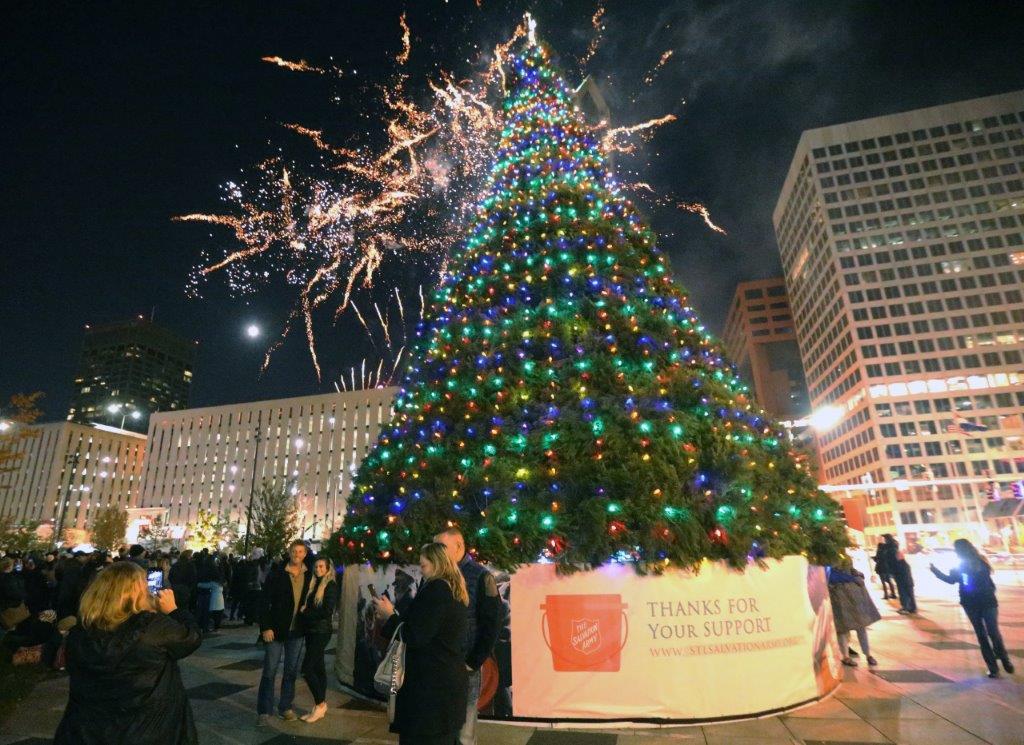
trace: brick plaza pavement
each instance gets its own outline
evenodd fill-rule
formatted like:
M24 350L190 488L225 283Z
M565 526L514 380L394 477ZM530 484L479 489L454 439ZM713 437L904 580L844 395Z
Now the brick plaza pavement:
M899 617L887 603L877 599L884 619L871 628L872 651L881 663L877 669L846 669L846 681L832 698L785 715L726 724L652 729L567 730L530 728L487 723L481 725L480 745L724 745L858 745L862 743L905 743L909 745L1024 745L1024 587L1000 588L1000 620L1006 642L1018 668L1017 675L987 680L972 630L955 600L955 588L936 590L937 597L922 597L919 617ZM315 724L275 720L270 728L256 728L255 702L262 658L252 629L231 628L209 637L199 651L181 664L203 745L325 745L329 744L388 745L398 740L388 733L384 713L335 689L329 693L329 716ZM0 730L0 745L42 745L49 742L67 698L67 678L62 676L44 681ZM305 684L299 679L296 707L303 714L312 704Z

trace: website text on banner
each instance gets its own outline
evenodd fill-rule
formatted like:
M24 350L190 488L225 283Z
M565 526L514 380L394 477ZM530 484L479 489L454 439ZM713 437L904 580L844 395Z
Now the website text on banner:
M512 625L513 709L516 717L555 719L704 719L742 716L782 709L821 697L839 684L838 651L823 568L809 566L803 557L788 557L763 569L752 567L743 573L708 562L697 575L676 571L641 578L628 566L614 566L558 577L552 564L522 566L511 578Z

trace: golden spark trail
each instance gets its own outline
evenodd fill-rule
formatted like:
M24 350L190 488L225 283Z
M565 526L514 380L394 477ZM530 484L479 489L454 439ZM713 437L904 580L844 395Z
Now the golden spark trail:
M366 322L358 308L355 301L351 301L349 305L354 311L357 317L364 328L372 343L373 343L373 336Z
M594 30L594 34L591 40L586 53L580 61L580 66L584 67L589 63L596 53L601 42L604 28L602 21L605 11L604 5L598 7L591 19L591 25Z
M402 32L402 51L396 57L396 61L399 65L403 65L408 61L411 50L410 29L406 21L406 14L403 12L399 19Z
M674 50L669 49L662 54L658 62L644 78L644 83L650 85L654 80L658 72L674 54Z
M374 303L374 307L379 321L382 327L387 348L391 349L391 342L388 324L381 313L379 306L375 301Z
M602 146L611 151L628 153L635 151L635 145L619 144L618 138L650 130L676 120L676 116L672 114L661 116L638 124L613 128L607 130L602 137ZM606 125L607 124L603 122L597 126Z
M394 292L398 306L400 315L400 321L402 325L404 331L405 323L404 308L402 302L399 292L397 287L394 287Z
M397 354L390 374L388 379L390 383L394 381L394 376L398 368L399 364L401 360L406 347L403 345L399 350Z
M261 58L261 61L277 65L294 72L310 72L320 74L325 74L326 70L309 64L303 60L296 61L290 61L277 56L266 56Z
M727 232L722 228L714 223L706 206L698 203L693 203L681 202L677 204L678 208L698 215L702 217L704 222L710 229L723 235L727 235Z
M358 157L358 153L352 150L345 148L337 148L329 144L324 140L322 131L311 129L295 123L283 123L283 127L311 139L317 148L339 156L353 158Z

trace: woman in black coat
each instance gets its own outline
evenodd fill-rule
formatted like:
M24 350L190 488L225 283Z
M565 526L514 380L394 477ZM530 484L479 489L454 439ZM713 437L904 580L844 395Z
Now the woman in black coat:
M442 543L431 543L421 549L420 562L424 583L405 612L400 617L387 597L376 599L378 617L386 620L382 633L390 637L401 624L400 635L407 645L404 683L397 695L394 720L390 730L399 733L399 745L449 745L457 741L459 731L465 721L467 702L467 674L464 649L467 619L468 593L461 573L448 556Z
M894 580L894 576L896 572L896 549L893 537L889 534L884 534L883 541L878 544L875 556L875 569L883 588L883 599L897 599L897 590Z
M999 676L997 660L1001 660L1007 673L1014 673L1014 668L1006 649L998 625L998 606L995 585L991 577L991 567L987 561L967 539L957 539L954 543L954 549L960 561L959 569L946 574L931 564L930 568L933 574L947 584L958 584L960 602L975 631L983 657L987 665L990 679Z
M101 570L82 597L78 623L67 637L67 666L70 676L70 697L53 745L195 745L198 741L192 713L176 662L198 649L202 638L190 614L176 607L173 591L165 588L155 600L148 593L145 573L135 562L119 562Z
M337 604L337 584L333 566L327 558L317 558L313 568L314 576L299 612L299 623L304 632L305 640L305 653L302 666L302 674L310 689L316 707L309 713L300 718L310 724L324 717L327 710L326 698L327 678L324 659L325 651L333 632L333 617Z

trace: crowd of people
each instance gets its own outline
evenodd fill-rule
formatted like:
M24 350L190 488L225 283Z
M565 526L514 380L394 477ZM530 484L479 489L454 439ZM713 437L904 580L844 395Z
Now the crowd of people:
M953 546L957 561L956 568L946 573L931 563L929 569L939 579L946 583L958 585L960 602L976 634L980 651L990 678L1000 677L999 662L1006 673L1013 674L1015 669L1004 644L998 623L998 602L990 563L968 539L955 539ZM850 633L856 632L861 650L870 666L878 665L870 650L867 628L882 617L867 591L864 575L851 567L829 567L829 591L843 665L856 666L859 653L850 646ZM883 591L883 600L898 600L897 614L911 616L918 613L912 569L898 541L890 534L885 534L877 546L874 558L874 569Z
M215 551L150 553L137 544L114 555L81 551L0 557L0 624L7 653L34 650L39 661L69 671L69 700L54 743L130 743L134 745L197 743L196 729L176 661L193 653L226 620L257 627L265 656L257 698L257 723L263 727L275 713L283 720L315 722L327 715L327 676L323 657L332 635L340 593L336 567L327 558L314 556L306 542L295 540L281 557L268 557L258 548L248 558ZM404 683L390 700L391 725L402 745L475 745L482 664L492 655L502 624L502 605L494 575L467 553L464 538L456 528L439 533L420 553L421 586L396 604L385 594L374 598L373 611L384 634L405 642ZM958 569L949 573L930 566L938 579L958 586L962 606L975 631L990 677L1015 671L998 629L998 604L990 564L968 540L955 541ZM865 576L850 565L828 567L828 587L844 665L855 666L861 654L875 667L866 629L882 618L867 589ZM917 614L912 571L897 541L887 534L877 548L874 565L886 600L898 600L901 615ZM314 708L300 718L294 709L295 685L300 671L312 695ZM860 653L850 645L855 632Z
M8 654L34 650L35 660L69 672L69 699L55 738L56 745L115 743L175 745L197 743L196 727L176 661L196 652L205 637L227 620L258 627L264 662L257 698L257 724L264 727L275 713L283 720L315 722L327 715L327 677L324 656L335 627L333 620L340 594L336 567L327 558L314 556L306 542L296 540L276 559L257 549L246 558L215 551L148 552L137 544L113 554L80 551L0 558L0 623L4 631L2 642ZM460 531L448 529L423 549L420 563L423 580L418 592L398 611L386 596L378 599L375 611L389 634L395 630L407 646L405 683L393 701L392 727L404 745L475 745L481 666L492 653L501 626L501 604L493 575L469 556ZM314 707L300 718L294 710L295 684L300 671L312 695Z

